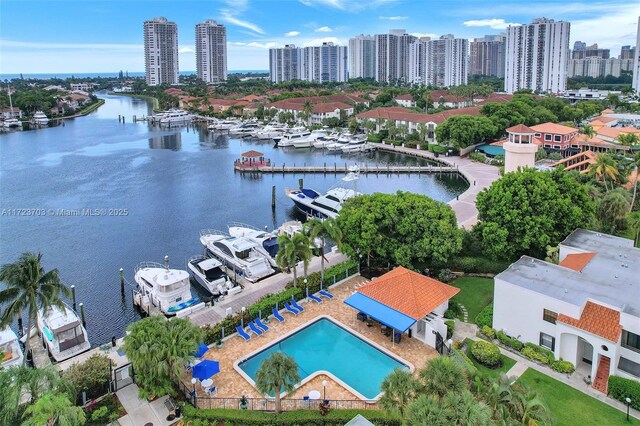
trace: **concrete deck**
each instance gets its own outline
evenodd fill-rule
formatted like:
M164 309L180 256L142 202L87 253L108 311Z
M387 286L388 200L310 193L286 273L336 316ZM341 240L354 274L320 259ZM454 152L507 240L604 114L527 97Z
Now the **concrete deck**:
M127 364L129 360L120 349L124 342L124 338L120 338L116 340L116 346L113 348L110 342L99 347L91 348L93 349L61 362L55 366L62 371L63 371L69 368L74 364L78 363L82 363L95 354L100 354L108 356L114 362L114 368ZM118 353L119 349L123 354Z
M155 426L169 426L178 423L181 419L170 421L165 420L169 414L168 410L164 405L165 401L170 397L166 396L162 397L151 402L139 398L138 394L139 390L138 385L132 384L118 391L116 395L128 414L118 419L120 426L140 426L148 424Z

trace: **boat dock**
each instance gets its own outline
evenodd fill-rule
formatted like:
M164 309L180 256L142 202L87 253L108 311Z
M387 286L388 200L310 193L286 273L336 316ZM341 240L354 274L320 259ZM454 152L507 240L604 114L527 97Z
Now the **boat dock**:
M356 169L362 174L389 174L412 173L416 174L433 173L458 173L457 167L449 165L406 166L398 165L372 165L364 164L360 165L336 164L326 164L318 166L296 165L287 166L286 164L278 165L267 165L259 163L251 164L243 162L235 162L234 169L239 172L268 173L335 173L348 173Z
M42 338L36 333L35 335L30 337L30 348L32 355L35 368L45 368L52 365L52 362L48 355L47 349L43 347Z

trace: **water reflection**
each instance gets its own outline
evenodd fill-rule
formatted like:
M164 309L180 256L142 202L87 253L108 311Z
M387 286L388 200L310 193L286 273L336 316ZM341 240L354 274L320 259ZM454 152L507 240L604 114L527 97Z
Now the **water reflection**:
M149 148L154 149L166 149L174 151L181 151L182 143L181 133L174 133L176 134L165 135L153 137L149 139Z

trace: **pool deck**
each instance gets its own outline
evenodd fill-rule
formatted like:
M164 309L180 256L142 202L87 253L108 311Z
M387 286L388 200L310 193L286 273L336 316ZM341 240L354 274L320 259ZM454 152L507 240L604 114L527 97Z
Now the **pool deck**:
M253 335L249 341L245 341L240 337L235 335L224 342L223 347L219 349L213 346L203 358L220 361L220 373L213 377L213 381L218 390L214 396L221 398L238 398L243 395L253 399L262 397L256 389L234 369L233 365L236 361L257 350L281 338L285 334L322 315L328 315L401 358L411 363L418 370L430 359L437 356L437 352L416 339L410 339L405 335L399 344L393 345L388 337L383 335L377 326L368 327L366 323L356 320L356 311L343 303L355 290L357 285L361 285L366 279L358 276L330 289L335 299L318 304L314 302L302 303L305 311L297 316L284 312L285 323L281 323L272 318L269 324L270 330L262 336ZM323 392L322 381L327 379L326 398L334 400L357 400L357 396L327 376L321 374L305 383L291 394L291 398L301 399L313 390ZM191 389L191 374L185 374L182 379L187 389ZM196 383L196 390L199 398L205 395L200 385Z

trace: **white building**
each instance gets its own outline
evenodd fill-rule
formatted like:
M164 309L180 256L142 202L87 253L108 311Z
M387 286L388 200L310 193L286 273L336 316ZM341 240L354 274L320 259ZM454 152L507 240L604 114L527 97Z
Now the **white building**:
M564 91L566 87L567 71L567 64L569 57L569 47L570 23L562 21L557 22L544 18L534 20L532 24L508 27L506 40L505 81L505 91L509 94L521 89L529 89L540 93L547 92L556 93Z
M376 60L375 67L375 77L376 81L383 82L409 81L410 76L409 63L409 57L412 43L414 43L418 38L407 33L404 29L391 30L389 34L379 34L375 35L375 47L376 51L375 56Z
M459 39L449 34L441 36L439 40L431 40L426 42L425 61L426 59L425 72L425 84L437 87L448 87L468 84L468 49L469 43L467 39Z
M413 84L424 85L426 76L426 67L427 63L426 56L426 49L427 43L431 39L428 37L422 37L411 44L409 48L409 55L408 59L409 63L408 72L408 82Z
M350 39L348 44L349 62L349 78L375 78L376 51L375 44L375 37L370 35L360 35Z
M95 86L99 85L95 83L72 83L71 82L70 87L72 91L79 91L88 92L92 90Z
M227 80L227 46L226 29L224 25L220 24L213 20L208 20L204 22L196 25L195 43L196 51L196 67L198 79L199 78L207 83L219 83Z
M632 85L633 90L640 93L640 17L638 17L638 24L636 42L636 46L634 54L633 78Z
M163 84L177 84L179 71L178 56L178 41L177 26L175 22L170 22L165 17L160 17L144 22L144 44L146 81L148 85L153 86Z
M640 248L634 248L632 240L581 229L577 229L559 244L559 265L526 256L522 257L505 271L495 277L493 327L521 341L537 344L553 351L555 358L569 361L575 365L579 374L592 379L594 388L604 392L610 374L640 381L640 278Z
M273 48L269 50L270 58L270 80L275 83L287 82L294 80L300 80L302 73L301 69L302 61L302 51L294 45L285 45L284 48Z
M539 146L534 142L536 131L522 124L507 128L508 140L503 145L505 153L504 173L516 172L518 169L531 168L535 166L535 156Z
M302 53L302 66L301 64L302 74L301 79L307 81L311 81L319 83L332 82L346 82L348 79L347 61L348 57L346 46L338 46L330 42L324 42L321 46L305 47Z

